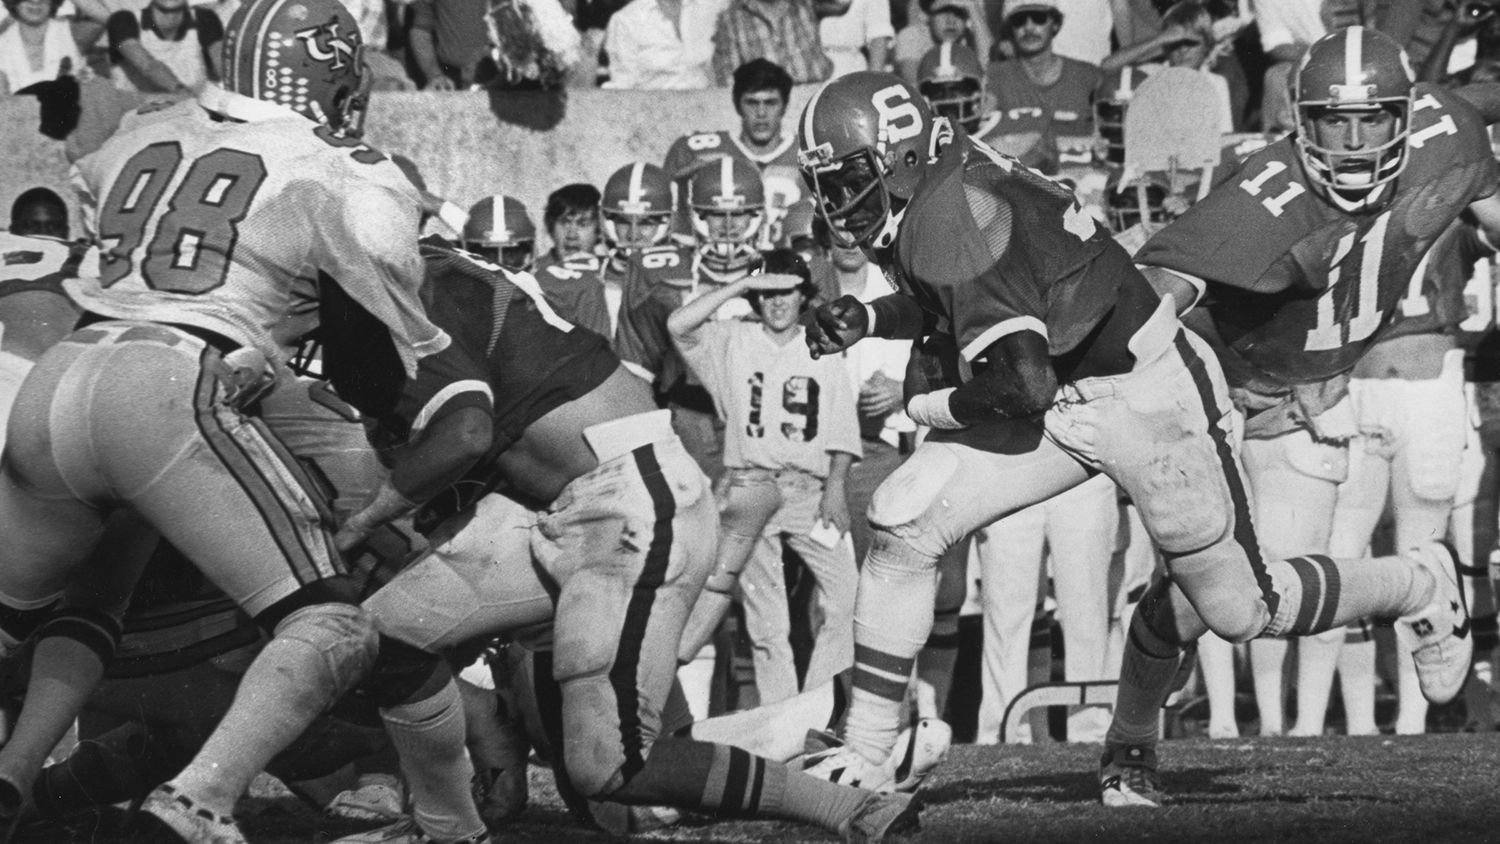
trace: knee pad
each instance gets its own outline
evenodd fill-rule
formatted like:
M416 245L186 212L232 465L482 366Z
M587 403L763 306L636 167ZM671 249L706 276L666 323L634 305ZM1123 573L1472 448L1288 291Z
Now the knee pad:
M958 467L958 456L951 450L940 445L929 445L907 460L881 483L872 497L867 517L874 528L901 531L911 531L914 523L930 510L939 500L943 490Z
M275 628L276 639L300 642L315 650L320 656L336 697L346 692L368 676L374 664L378 650L378 637L370 615L356 605L341 603L321 603L300 608L288 615Z
M379 707L389 707L424 699L442 688L452 674L442 658L380 633L378 637L378 654L374 659L372 668L367 679L360 687L364 695Z
M1432 437L1409 440L1407 458L1407 478L1411 490L1417 498L1434 503L1452 501L1457 497L1463 477L1464 440L1443 432L1432 432Z

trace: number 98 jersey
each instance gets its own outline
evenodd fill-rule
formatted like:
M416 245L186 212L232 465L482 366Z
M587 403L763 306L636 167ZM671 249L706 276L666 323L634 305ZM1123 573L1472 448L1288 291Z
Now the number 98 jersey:
M417 246L418 195L400 170L380 153L292 113L221 91L223 109L250 121L218 120L199 102L188 101L139 120L74 166L73 182L83 204L85 225L102 250L98 268L81 267L83 278L68 281L68 290L87 310L109 317L184 324L215 332L281 361L287 348L316 324L320 273L333 278L346 293L387 326L410 374L418 357L441 348L447 338L424 317L417 295L424 272Z
M1207 197L1148 241L1136 256L1137 263L1182 272L1208 282L1204 304L1185 319L1219 350L1228 379L1239 387L1318 382L1349 370L1391 322L1401 300L1410 294L1419 265L1434 242L1469 204L1494 192L1499 172L1481 118L1465 101L1441 88L1421 83L1414 88L1407 165L1398 180L1383 189L1390 194L1371 208L1345 212L1309 182L1289 136L1251 156Z

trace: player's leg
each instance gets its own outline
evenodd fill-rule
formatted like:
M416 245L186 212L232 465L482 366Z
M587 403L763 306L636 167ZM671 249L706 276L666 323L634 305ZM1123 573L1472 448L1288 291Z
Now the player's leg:
M858 577L851 543L843 537L831 548L812 540L808 536L817 520L824 485L811 475L795 475L782 483L783 498L788 502L774 522L785 525L787 543L802 559L815 581L816 603L821 617L802 685L805 689L822 685L853 665L853 613Z
M782 560L783 540L774 521L758 541L740 578L740 587L747 634L750 642L757 694L762 702L775 702L795 695L798 689L793 654L790 642L791 621L789 600Z
M933 433L878 489L869 513L876 537L861 570L855 610L855 686L843 736L851 749L873 764L888 757L900 726L899 714L916 656L931 632L937 561L942 552L972 531L1024 506L1046 499L1087 479L1086 469L1044 437L1038 427L1023 421L976 425L961 431Z
M538 558L560 585L554 634L553 674L561 690L562 769L574 789L586 799L606 799L630 805L669 805L728 817L759 816L802 820L836 831L882 802L872 794L824 782L734 748L661 735L661 708L671 688L681 630L712 565L714 506L702 475L676 440L668 438L620 457L610 471L574 480L539 527ZM648 543L622 542L624 536L650 536Z
M932 631L917 658L915 688L917 717L941 719L951 690L959 643L959 617L968 593L969 560L971 544L966 540L948 549L939 559Z
M796 696L780 702L718 716L694 722L685 733L686 737L709 743L731 745L773 761L786 762L806 751L806 737L809 731L829 731L835 729L847 706L849 678L847 673L815 686L809 686Z
M1494 684L1497 638L1496 600L1492 575L1497 527L1496 505L1500 502L1500 472L1493 447L1495 415L1492 385L1476 383L1467 385L1471 407L1471 427L1465 453L1460 490L1451 519L1450 535L1461 556L1469 565L1469 584L1473 598L1471 608L1475 652L1474 671L1465 689L1467 725L1483 732L1494 728L1500 714L1500 687Z
M1045 550L1045 504L1025 508L973 533L967 544L979 564L979 583L983 613L982 686L976 739L981 743L1018 742L1022 738L1012 735L1000 736L1009 704L1029 686L1029 652L1033 620L1037 618L1039 587Z
M1070 682L1103 680L1106 675L1104 659L1108 633L1108 587L1109 565L1118 531L1117 487L1106 476L1098 476L1046 503L1047 538L1058 618L1062 627L1066 654L1065 677ZM1107 720L1105 710L1086 706L1068 715L1068 741L1073 742L1102 742Z

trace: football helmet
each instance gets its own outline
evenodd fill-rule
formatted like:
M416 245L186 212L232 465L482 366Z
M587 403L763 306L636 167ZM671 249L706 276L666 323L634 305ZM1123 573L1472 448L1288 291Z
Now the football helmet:
M1391 37L1360 25L1332 32L1317 41L1307 50L1292 79L1292 97L1298 128L1294 139L1309 179L1328 188L1342 190L1367 190L1393 180L1405 169L1415 75L1405 51ZM1329 111L1369 112L1382 109L1393 112L1396 126L1387 142L1354 150L1323 146L1316 133L1316 119Z
M984 72L975 53L966 46L955 42L945 42L927 51L920 60L917 73L918 87L933 112L956 122L971 132L977 129L982 115L982 107Z
M1139 194L1134 185L1121 186L1113 179L1106 190L1105 209L1112 232L1120 233L1143 221ZM1166 188L1155 181L1148 180L1145 184L1146 214L1145 220L1150 223L1166 223L1164 204L1167 194Z
M1094 151L1096 160L1106 165L1123 166L1125 159L1125 142L1124 133L1125 115L1136 88L1143 79L1143 74L1135 67L1125 67L1116 72L1106 75L1094 94L1092 99L1095 133Z
M534 267L536 229L524 205L516 197L496 194L480 200L472 206L462 232L463 248L508 270L530 272Z
M895 214L910 200L942 144L951 138L952 130L945 118L935 119L925 99L915 87L890 73L862 71L835 78L815 93L803 111L799 127L799 166L823 216L840 246L885 245L894 235Z
M601 205L603 234L610 250L622 255L665 243L668 237L674 205L672 180L661 168L649 163L638 162L622 167L609 177L602 194Z
M362 132L372 74L365 69L362 40L356 21L339 0L249 0L236 11L228 24L222 46L223 88L244 96L283 105L343 135L358 137Z
M718 273L746 270L759 261L759 251L756 246L765 217L765 190L760 172L745 159L726 156L706 163L692 174L688 187L690 212L698 255L704 266Z

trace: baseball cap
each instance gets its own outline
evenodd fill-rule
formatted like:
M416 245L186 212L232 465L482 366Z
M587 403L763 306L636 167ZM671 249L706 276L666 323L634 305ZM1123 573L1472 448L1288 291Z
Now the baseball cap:
M1007 19L1013 15L1021 12L1030 11L1048 12L1060 18L1062 14L1056 0L1023 0L1019 2L1007 3L1005 7L1005 15Z

